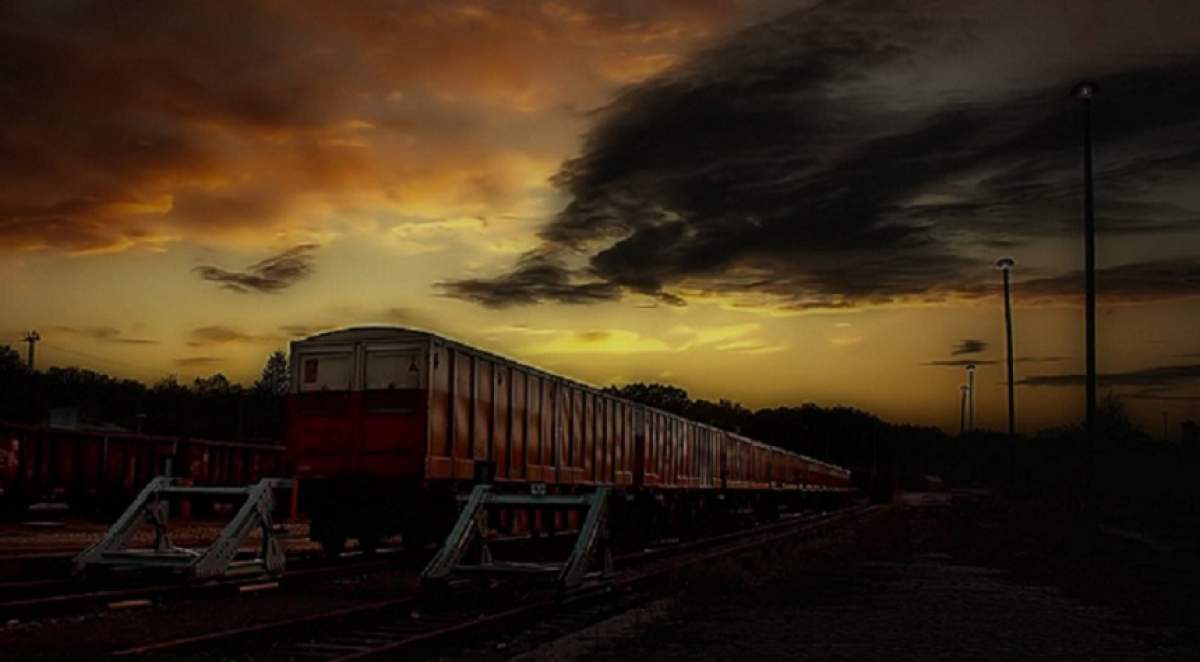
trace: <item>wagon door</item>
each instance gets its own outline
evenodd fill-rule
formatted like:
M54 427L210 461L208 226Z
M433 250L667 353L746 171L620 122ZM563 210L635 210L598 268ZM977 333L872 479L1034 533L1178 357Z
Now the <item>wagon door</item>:
M360 452L363 471L375 476L420 478L424 471L427 424L427 374L429 363L428 345L367 343L363 348L363 379Z
M293 456L298 474L314 476L334 476L353 472L357 437L351 402L354 377L354 346L350 344L339 345L324 345L296 351L292 359L294 374L293 386L289 401L288 447Z

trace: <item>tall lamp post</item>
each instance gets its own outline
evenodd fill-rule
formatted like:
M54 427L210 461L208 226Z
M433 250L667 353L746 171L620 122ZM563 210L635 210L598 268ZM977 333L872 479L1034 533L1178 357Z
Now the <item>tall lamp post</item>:
M27 357L27 364L30 371L33 371L35 367L35 344L41 340L40 334L35 330L29 330L23 340L28 344Z
M1015 437L1014 365L1013 334L1010 281L1010 273L1015 262L1011 257L1005 257L998 260L996 264L997 268L1001 270L1003 276L1004 306L1006 333L1007 381L1008 412L1008 434Z
M1086 428L1090 445L1091 437L1095 430L1096 395L1095 292L1095 244L1091 118L1091 102L1098 92L1098 85L1084 80L1073 87L1072 95L1081 101L1083 132L1084 215L1085 249L1086 335Z
M976 366L973 362L966 366L968 381L968 424L967 426L969 432L975 430L975 376Z
M1090 520L1092 513L1093 446L1096 427L1096 359L1095 330L1095 241L1093 192L1091 116L1091 102L1098 92L1098 85L1084 80L1072 88L1072 96L1080 100L1082 114L1083 140L1085 261L1086 323L1086 409L1083 469L1083 499L1086 518Z
M965 435L966 429L966 406L969 388L965 385L960 385L960 437Z

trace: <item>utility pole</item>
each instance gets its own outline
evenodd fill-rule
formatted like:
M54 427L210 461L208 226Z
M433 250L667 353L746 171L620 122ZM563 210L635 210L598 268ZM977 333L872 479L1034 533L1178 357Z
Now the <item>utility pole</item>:
M1017 459L1015 418L1014 373L1013 324L1012 319L1011 290L1011 271L1016 261L1010 257L1004 257L997 260L996 267L1001 270L1003 278L1004 312L1005 319L1006 341L1007 382L1009 451L1009 472L1011 485L1015 488L1017 477Z
M1084 507L1088 518L1092 517L1092 485L1094 470L1094 436L1096 432L1096 331L1095 311L1096 303L1095 280L1095 232L1094 221L1092 143L1091 126L1091 101L1098 91L1098 85L1084 80L1073 87L1072 95L1081 101L1083 133L1085 268L1086 363L1086 430L1083 450L1083 493Z
M1006 335L1007 381L1008 411L1008 432L1011 438L1015 436L1014 366L1013 333L1010 280L1010 273L1015 263L1012 258L1005 257L997 261L997 268L1002 271L1003 279L1004 307Z
M35 367L35 346L37 342L41 340L40 334L35 330L30 330L22 340L28 344L27 357L27 363L30 371L33 371Z
M1095 245L1093 169L1091 123L1091 101L1099 89L1094 83L1082 82L1073 87L1073 95L1081 101L1083 130L1084 218L1085 248L1086 361L1086 421L1089 438L1095 430L1096 396L1096 356L1095 311L1096 302L1095 281Z

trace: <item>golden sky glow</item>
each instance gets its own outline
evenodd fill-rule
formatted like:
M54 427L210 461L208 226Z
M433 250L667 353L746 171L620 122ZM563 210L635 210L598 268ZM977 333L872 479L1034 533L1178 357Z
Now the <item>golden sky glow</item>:
M1080 267L1080 240L1068 232L1042 231L1019 206L1026 175L1051 192L1036 213L1076 209L1073 155L1045 147L1031 98L1083 73L1122 81L1127 69L1163 71L1131 78L1153 92L1196 77L1196 10L1115 3L1091 17L1033 2L995 10L982 3L890 3L734 2L673 0L666 2L496 2L242 3L201 8L158 4L131 12L112 5L19 3L0 9L0 58L17 72L0 91L0 283L0 342L16 346L25 328L41 330L40 365L81 365L149 381L169 374L253 379L270 351L312 331L370 322L419 326L597 384L647 380L675 383L699 397L735 399L750 407L807 402L856 405L894 421L957 427L961 361L979 361L979 422L999 430L1004 420L1003 332L995 258L1015 255L1018 379L1080 372L1082 322L1070 275ZM1099 208L1101 284L1100 367L1148 426L1166 409L1177 419L1197 416L1199 375L1160 385L1138 371L1199 363L1195 211L1200 205L1185 157L1160 146L1200 135L1189 119L1163 116L1163 127L1139 127L1098 155L1113 164ZM898 180L926 166L918 158L937 151L933 175L879 193L881 221L846 251L824 230L863 210L823 198L825 190L881 179L879 171L837 167L871 146L947 131L937 150L918 142L891 170ZM755 76L782 75L796 87L786 102L821 106L809 116L734 115L652 118L682 97L735 83L752 106ZM1018 388L1020 426L1026 431L1075 419L1082 413L1082 389L1044 384ZM811 138L785 167L765 140L738 154L737 123ZM937 123L967 97L978 103L1000 138ZM779 220L753 206L786 186L807 192ZM881 107L876 134L850 140L831 129L830 117L862 122ZM692 201L726 184L725 172L745 197L745 214L729 221L727 199ZM621 238L691 223L654 246L619 246ZM537 277L527 299L495 300L491 287ZM1017 201L977 211L979 189L1003 186ZM1140 162L1163 168L1163 175L1129 184ZM888 36L884 44L863 45L857 32L871 27ZM842 38L864 61L832 58ZM792 217L803 232L771 230ZM657 126L650 140L630 128ZM969 338L979 351L954 353ZM886 235L899 225L922 233ZM904 269L908 254L927 261Z

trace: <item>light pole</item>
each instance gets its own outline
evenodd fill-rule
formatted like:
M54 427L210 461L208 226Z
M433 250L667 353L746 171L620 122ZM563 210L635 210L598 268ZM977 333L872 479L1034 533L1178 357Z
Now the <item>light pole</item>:
M966 366L968 381L968 430L972 432L975 428L975 392L974 387L976 366L973 362Z
M964 385L960 385L960 437L966 434L966 405L968 394L968 386Z
M997 260L996 267L1002 271L1003 279L1005 320L1006 332L1007 379L1008 413L1008 431L1010 436L1015 436L1014 366L1013 334L1010 281L1010 273L1015 262L1011 257L1005 257Z
M1082 113L1083 137L1085 264L1086 366L1086 409L1082 488L1085 516L1089 522L1094 514L1092 501L1093 457L1096 411L1095 280L1095 254L1091 119L1091 102L1098 92L1098 85L1084 80L1072 88L1072 96L1080 100Z
M30 330L22 340L28 344L27 357L27 363L28 367L31 372L35 369L35 344L41 340L40 334L35 330Z
M1084 80L1072 88L1072 95L1081 101L1083 132L1084 216L1085 250L1086 382L1086 427L1090 452L1091 437L1095 430L1096 392L1095 295L1095 244L1091 118L1091 102L1098 92L1098 85Z
M1169 442L1168 421L1168 411L1162 411L1161 413L1163 421L1163 442Z

